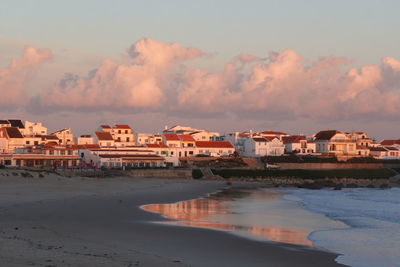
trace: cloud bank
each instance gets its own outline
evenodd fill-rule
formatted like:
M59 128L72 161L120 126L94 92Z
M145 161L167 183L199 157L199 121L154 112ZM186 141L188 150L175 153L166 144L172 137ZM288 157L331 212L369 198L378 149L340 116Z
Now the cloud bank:
M305 118L319 120L330 120L364 118L373 118L389 119L396 118L400 112L400 61L391 57L382 57L380 64L366 65L356 68L351 68L352 60L344 57L329 56L320 58L305 66L303 57L295 51L289 49L271 53L265 57L259 57L247 54L240 54L225 64L221 71L213 71L195 67L187 62L208 55L199 49L155 40L151 38L144 38L133 44L127 51L130 62L124 63L106 59L96 68L83 77L70 73L49 89L43 90L31 104L33 110L69 110L94 112L104 110L119 112L157 112L184 117L203 117L233 115L237 117L245 117L249 116L271 120L290 120L298 118ZM8 94L13 99L18 98L26 81L24 73L50 57L51 53L29 48L20 60L12 63L7 69L1 71L0 90L11 88L14 80L25 82L15 84L16 89Z
M23 52L21 58L11 60L10 64L6 67L0 70L0 108L22 106L30 99L26 95L25 88L32 79L39 66L52 58L52 54L50 50L46 49L39 49L32 46L26 46Z

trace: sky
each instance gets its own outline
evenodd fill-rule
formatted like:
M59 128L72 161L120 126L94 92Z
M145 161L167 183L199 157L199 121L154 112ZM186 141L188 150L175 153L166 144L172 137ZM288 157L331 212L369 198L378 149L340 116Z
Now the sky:
M102 123L128 123L137 132L161 132L164 127L179 124L224 132L268 129L307 134L326 129L366 131L379 140L383 138L400 138L400 34L399 1L356 1L287 0L273 1L190 1L186 0L112 1L1 0L0 17L0 117L44 122L52 130L71 126L75 134L91 133Z

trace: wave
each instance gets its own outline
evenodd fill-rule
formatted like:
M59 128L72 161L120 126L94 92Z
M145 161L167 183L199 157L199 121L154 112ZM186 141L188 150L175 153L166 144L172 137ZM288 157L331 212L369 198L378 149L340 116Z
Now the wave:
M289 191L290 194L283 196L288 200L301 202L304 207L309 210L317 213L324 214L330 218L335 220L339 220L347 224L350 227L342 229L331 229L312 232L308 237L316 246L341 254L336 260L337 262L352 266L400 266L400 188L394 188L385 190L375 189L358 188L356 189L347 189L339 191L330 190L326 189L322 190L314 190L298 189Z

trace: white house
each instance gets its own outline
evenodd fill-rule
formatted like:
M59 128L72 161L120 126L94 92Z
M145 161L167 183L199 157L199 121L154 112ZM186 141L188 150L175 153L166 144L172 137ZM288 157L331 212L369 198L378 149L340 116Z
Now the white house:
M213 156L227 156L232 154L236 151L235 150L232 144L228 141L196 141L195 144L196 149L195 150L195 154L203 154Z
M316 143L316 151L320 153L331 154L337 156L347 155L352 156L358 156L356 148L356 140L353 140L346 134L336 130L324 130L326 131L321 131L316 134L314 140Z
M378 159L400 159L400 149L396 147L387 147L382 146L378 147L373 147L369 148L370 150L370 155Z
M78 152L77 146L66 146L54 144L45 144L43 145L17 148L14 153L4 154L0 154L0 164L3 164L9 167L25 167L48 168L54 168L59 167L68 168L72 168L76 167L80 165L80 158Z
M365 148L364 147L368 148L368 147L372 146L373 140L369 137L367 133L363 132L353 132L355 131L346 134L352 140L356 141L357 146L361 147Z
M110 148L91 149L93 148L85 149L80 151L82 158L86 165L99 168L101 167L110 168L134 168L157 167L166 167L165 158L157 154L152 150L145 147L128 148L126 147L108 147Z
M283 136L282 139L283 142L285 147L285 153L306 154L312 154L316 153L316 145L314 141L308 140L307 140L306 136L300 135L293 135L291 136Z
M101 147L113 147L115 146L115 142L113 137L110 132L95 131L95 138L94 142L98 144Z
M125 124L117 124L112 128L111 133L115 141L115 145L119 147L134 146L135 144L134 132L130 126Z
M94 138L90 135L82 135L78 137L76 141L76 144L79 145L94 144Z
M65 128L60 130L59 130L50 134L51 135L57 136L57 137L59 140L60 144L65 145L69 145L74 144L74 136L70 128Z
M112 127L108 125L101 125L96 133L101 132L103 132L107 134L111 134L112 137L114 141L113 146L122 147L134 146L135 144L135 135L133 130L129 125L123 124L116 124ZM103 135L107 137L109 136L107 135Z
M4 128L0 128L0 152L3 153L12 153L14 152L16 148L20 148L25 146L24 139L24 138L21 133L17 127L2 127Z
M186 126L175 125L175 126L169 128L166 126L163 132L163 133L170 134L186 134L190 135L197 141L209 141L213 140L216 141L220 141L221 139L220 133L201 129L198 129Z
M25 121L24 125L25 127L24 136L32 136L47 135L47 128L43 126L43 124L39 122L33 122Z
M136 133L135 137L136 143L136 145L140 145L155 144L161 143L163 140L162 136L158 134L144 133Z
M244 143L244 150L242 153L243 156L248 157L275 156L280 156L284 154L285 147L282 141L277 137L253 137L251 138L247 138Z

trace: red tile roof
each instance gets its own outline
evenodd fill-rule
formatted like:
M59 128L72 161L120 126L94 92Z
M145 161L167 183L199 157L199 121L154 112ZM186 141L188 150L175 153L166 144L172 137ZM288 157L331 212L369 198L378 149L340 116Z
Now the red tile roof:
M108 125L101 125L100 127L104 129L110 129L112 128Z
M391 146L396 144L400 144L400 139L396 140L384 140L379 143L383 146Z
M335 130L324 130L326 131L321 131L316 134L315 139L316 140L329 140L335 135L342 132Z
M246 137L250 136L250 133L246 132L242 133L239 133L239 137Z
M168 146L163 143L158 143L160 144L147 144L147 147L154 148L169 148Z
M273 131L267 130L262 132L261 133L261 134L266 135L286 135L288 134L283 132L277 131Z
M96 131L95 133L99 141L100 140L114 140L112 136L109 132L100 132Z
M293 143L300 143L301 140L306 140L306 137L305 136L297 135L294 135L290 136L286 136L282 137L282 140L284 144Z
M265 138L261 137L255 137L252 139L256 142L269 142L269 140Z
M379 151L384 152L388 150L383 147L372 147L371 146L370 151Z
M279 139L275 136L266 136L264 137L255 137L252 139L256 142L269 142L273 140L274 139Z
M233 148L232 144L228 141L196 141L195 143L196 147L201 148Z
M9 138L23 138L22 134L21 133L17 127L6 127L4 128Z
M168 133L164 134L165 139L168 141L180 141L180 139L177 134L166 134Z
M191 135L183 134L179 135L178 136L180 140L180 141L187 142L194 142L195 140Z
M117 129L130 129L132 128L128 125L124 124L114 124L116 125L112 128Z

